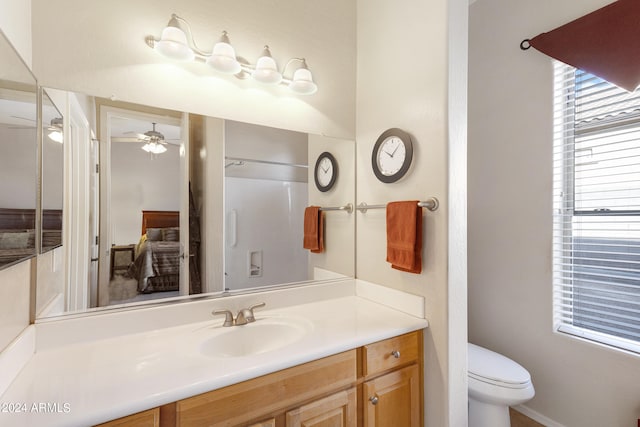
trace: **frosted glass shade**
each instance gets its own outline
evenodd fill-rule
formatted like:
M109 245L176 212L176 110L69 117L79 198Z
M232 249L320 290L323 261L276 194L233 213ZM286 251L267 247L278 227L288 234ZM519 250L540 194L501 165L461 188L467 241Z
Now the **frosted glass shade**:
M241 64L237 61L234 48L229 43L223 42L218 42L214 47L212 55L208 58L206 62L217 71L228 74L238 74L241 70Z
M273 85L279 84L282 80L282 74L278 71L277 66L274 59L268 54L263 54L263 56L258 59L255 69L251 74L254 79L259 82L264 84Z
M313 81L312 75L310 71L306 68L300 68L295 71L292 82L289 85L290 90L298 94L307 95L314 94L317 90L317 85Z
M63 133L60 131L51 131L48 135L49 138L54 141L59 143L63 143Z
M160 40L155 42L154 49L163 55L169 58L178 60L187 61L193 60L195 56L188 44L186 34L180 28L172 26L167 26L162 32Z
M151 142L147 142L142 148L144 151L155 154L159 154L163 153L167 151L166 147L165 147L161 144Z

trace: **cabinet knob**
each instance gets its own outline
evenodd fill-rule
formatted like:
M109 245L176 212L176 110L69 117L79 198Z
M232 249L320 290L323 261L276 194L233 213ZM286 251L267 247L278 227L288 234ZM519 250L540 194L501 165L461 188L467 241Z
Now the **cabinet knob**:
M400 358L400 352L397 350L393 350L391 353L391 355L397 359Z
M370 402L374 405L378 405L377 404L379 400L378 396L376 395L373 396L369 398Z

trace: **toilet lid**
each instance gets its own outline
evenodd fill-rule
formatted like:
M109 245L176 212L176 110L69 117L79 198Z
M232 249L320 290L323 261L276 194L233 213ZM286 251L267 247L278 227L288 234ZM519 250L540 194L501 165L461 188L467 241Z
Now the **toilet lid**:
M529 383L531 379L528 371L516 362L500 354L468 342L468 372L470 377L474 377L482 381L503 384L508 387L520 386L524 386Z

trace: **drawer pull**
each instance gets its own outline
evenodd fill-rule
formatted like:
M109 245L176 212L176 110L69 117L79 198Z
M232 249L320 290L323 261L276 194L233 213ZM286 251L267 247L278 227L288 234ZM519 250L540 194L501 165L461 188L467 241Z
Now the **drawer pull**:
M395 357L397 359L401 358L400 357L400 352L397 350L395 350L391 352L391 355Z
M375 396L369 398L370 402L374 405L378 405L377 404L379 400L378 396L377 395L373 395Z

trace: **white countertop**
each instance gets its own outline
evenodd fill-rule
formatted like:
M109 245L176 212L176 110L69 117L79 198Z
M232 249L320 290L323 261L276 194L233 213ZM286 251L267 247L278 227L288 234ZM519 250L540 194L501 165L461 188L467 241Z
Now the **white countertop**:
M221 327L222 317L201 322L42 349L36 352L0 399L0 425L23 426L84 426L97 424L293 366L394 336L428 327L428 321L358 296L345 296L338 298L271 309L256 309L256 324L267 319L276 319L280 316L303 319L308 328L306 335L298 341L276 350L250 356L217 358L202 354L199 348L204 339L232 329Z

